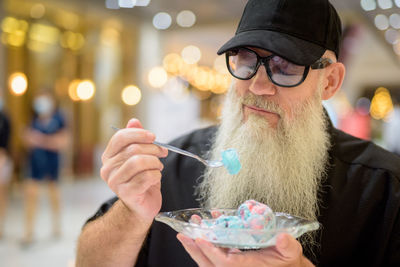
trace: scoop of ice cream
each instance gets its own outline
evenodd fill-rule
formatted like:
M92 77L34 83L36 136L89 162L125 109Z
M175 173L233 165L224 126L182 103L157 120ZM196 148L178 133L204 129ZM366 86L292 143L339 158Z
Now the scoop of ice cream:
M240 229L275 229L275 216L272 210L266 205L261 203L254 200L247 200L239 206L238 210L236 215L232 216L223 215L209 219L202 219L197 215L193 215L189 221L190 223L194 223L207 228L212 228L219 229L223 228Z

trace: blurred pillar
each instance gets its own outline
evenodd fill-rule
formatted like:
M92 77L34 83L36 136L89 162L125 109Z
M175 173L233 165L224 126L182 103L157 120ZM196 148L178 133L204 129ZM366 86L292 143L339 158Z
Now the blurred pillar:
M96 101L99 107L100 128L99 139L101 146L105 146L113 131L110 126L121 127L121 110L116 102L115 97L116 93L121 85L117 80L119 74L122 66L121 62L122 54L120 45L121 41L121 22L114 20L105 21L101 27L100 40L96 53L94 80L97 85Z
M149 104L154 96L151 92L151 88L147 80L147 75L151 68L162 64L161 45L162 43L161 37L158 30L155 29L152 24L148 23L142 23L141 28L140 26L138 57L139 57L138 66L138 85L142 92L142 101L138 105L137 116L141 121L144 127L148 127L151 123L151 116L154 116L155 110L148 110Z
M6 84L4 73L5 73L5 67L6 63L5 54L4 50L5 48L2 42L0 42L0 96L3 97L5 96ZM1 3L0 6L0 20L2 20L5 16L3 7L3 3Z

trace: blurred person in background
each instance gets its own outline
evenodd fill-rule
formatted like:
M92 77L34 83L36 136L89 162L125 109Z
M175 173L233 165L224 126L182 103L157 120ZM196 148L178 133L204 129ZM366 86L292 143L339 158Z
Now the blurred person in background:
M219 159L221 151L233 147L238 152L242 168L238 174L230 175L225 168L207 168L195 160L173 153L153 144L156 135L142 128L139 120L133 119L112 137L102 156L101 176L117 196L104 203L84 227L78 243L77 266L199 266L203 267L270 266L400 266L400 158L368 141L349 135L333 127L322 105L322 100L330 99L341 87L345 74L345 66L337 61L342 28L340 19L334 7L326 0L248 0L235 36L221 47L217 54L226 53L228 69L235 78L225 100L220 125L198 130L175 140L171 144L199 155L205 155L214 160ZM291 214L321 223L320 230L308 233L297 240L287 233L277 234L275 246L257 250L243 251L220 248L201 238L193 240L154 220L159 211L171 211L197 207L214 208L236 208L247 199L254 199L270 206L272 210Z
M53 236L57 238L61 236L60 215L60 193L58 185L59 175L61 164L60 152L67 146L69 137L64 116L57 107L55 97L49 92L40 92L33 100L34 117L30 125L25 131L23 135L24 142L28 148L27 177L24 187L25 203L25 233L21 243L24 245L30 244L33 240L35 218L37 213L37 208L40 189L40 184L45 181L48 186L48 191L52 212L52 225Z
M2 97L0 95L0 240L3 236L3 232L4 228L5 217L8 201L9 182L10 182L12 174L12 162L9 151L9 144L11 128L10 121L4 109L4 102Z

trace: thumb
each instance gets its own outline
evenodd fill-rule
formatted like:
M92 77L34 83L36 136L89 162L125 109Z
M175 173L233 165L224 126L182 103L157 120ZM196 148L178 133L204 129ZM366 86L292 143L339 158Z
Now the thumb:
M141 123L138 119L134 118L133 118L129 120L126 127L129 128L143 128L142 124Z
M286 233L282 233L277 236L276 245L276 247L277 251L281 254L283 258L290 259L294 259L302 255L302 247L300 243L293 237L290 235Z

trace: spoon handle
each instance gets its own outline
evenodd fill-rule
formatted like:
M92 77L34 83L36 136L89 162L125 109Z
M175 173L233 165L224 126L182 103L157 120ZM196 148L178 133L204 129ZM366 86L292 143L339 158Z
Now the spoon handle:
M194 154L185 150L180 149L176 147L166 144L155 141L154 140L153 144L166 148L171 151L187 156L194 158L198 160L203 163L203 164L208 165L207 161L203 159L197 155ZM111 126L111 128L117 131L121 129L114 126Z
M155 141L153 143L156 145L166 148L171 151L187 156L194 158L202 162L204 161L203 159L196 155L192 153L185 150L180 149L176 147L166 144Z

